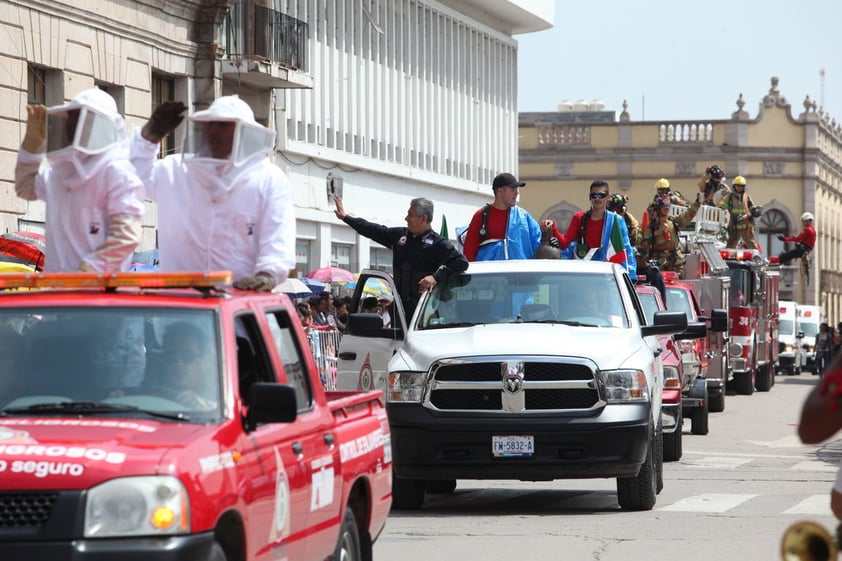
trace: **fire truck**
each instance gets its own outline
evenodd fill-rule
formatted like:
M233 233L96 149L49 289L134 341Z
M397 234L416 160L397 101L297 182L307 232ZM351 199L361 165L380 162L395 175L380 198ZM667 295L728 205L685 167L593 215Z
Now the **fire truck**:
M700 320L710 322L712 326L720 323L724 315L726 324L730 327L728 319L731 280L728 274L728 267L711 239L695 239L687 243L686 263L684 273L677 283L689 288L698 307L697 312ZM729 352L729 330L709 329L706 338L700 342L700 371L707 384L707 407L710 412L722 412L725 408L726 387L731 377L731 370Z
M768 391L774 383L778 350L778 301L780 274L777 262L770 263L759 250L725 248L720 236L727 227L730 218L727 210L711 206L702 206L698 211L691 229L683 233L686 263L682 281L691 286L703 316L710 316L718 309L728 309L728 333L708 332L707 369L705 373L708 383L708 409L713 412L723 411L726 388L748 396L755 391Z
M774 383L778 355L779 301L780 272L777 263L769 263L759 250L739 249L721 249L719 253L728 266L728 272L731 282L729 313L730 350L734 389L740 394L751 395L755 388L759 391L768 391Z

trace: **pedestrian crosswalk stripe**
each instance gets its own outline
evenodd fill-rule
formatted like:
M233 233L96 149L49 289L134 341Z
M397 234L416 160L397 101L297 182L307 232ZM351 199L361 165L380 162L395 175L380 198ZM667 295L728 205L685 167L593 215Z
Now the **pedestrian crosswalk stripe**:
M690 467L708 469L733 469L752 461L752 458L740 457L709 456L701 458L681 458L681 464Z
M823 461L817 460L810 460L808 461L800 462L788 468L790 470L799 471L823 472L834 473L839 469L839 465L833 465Z
M791 514L833 517L833 513L830 507L830 494L828 490L828 493L819 495L813 495L803 500L794 506L784 511L783 514Z
M685 498L670 505L656 509L662 511L691 512L721 513L728 511L753 498L759 496L756 494L702 494Z

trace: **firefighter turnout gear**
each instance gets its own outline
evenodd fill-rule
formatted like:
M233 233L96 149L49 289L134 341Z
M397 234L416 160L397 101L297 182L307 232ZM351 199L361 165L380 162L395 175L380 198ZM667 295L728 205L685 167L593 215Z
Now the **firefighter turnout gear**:
M670 216L661 209L669 209L670 201L665 197L657 197L653 203L654 210L652 217L643 234L643 242L640 248L641 258L657 261L660 269L664 271L674 271L681 275L684 269L685 258L680 246L679 229L687 226L694 218L700 206L700 197L678 216Z

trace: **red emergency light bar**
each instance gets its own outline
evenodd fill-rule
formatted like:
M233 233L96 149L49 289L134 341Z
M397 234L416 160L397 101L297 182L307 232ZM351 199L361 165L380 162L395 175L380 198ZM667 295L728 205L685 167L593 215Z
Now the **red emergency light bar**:
M149 288L211 288L221 286L230 286L232 282L232 273L228 271L206 273L199 272L164 273L150 272L92 273L18 273L0 274L0 289L39 288L109 288L126 287Z
M772 264L779 264L780 262L779 256L770 256L769 258L769 262Z
M752 260L757 253L752 250L724 249L720 250L720 256L724 259L730 260L745 261Z
M678 279L678 274L674 271L663 271L661 272L664 283L675 283Z

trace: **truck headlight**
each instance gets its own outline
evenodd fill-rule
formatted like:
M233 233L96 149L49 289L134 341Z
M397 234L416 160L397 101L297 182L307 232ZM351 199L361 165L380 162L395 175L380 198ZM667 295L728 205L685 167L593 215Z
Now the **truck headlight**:
M664 376L664 388L681 388L681 381L679 378L679 372L677 367L669 365L668 367L666 364L663 368Z
M731 357L738 357L742 356L743 352L743 345L735 342L730 344L729 349L729 353Z
M610 403L648 402L650 398L648 388L648 384L644 372L639 370L611 370L607 371L600 371L600 373L606 393L606 401Z
M91 489L87 495L84 524L84 537L89 538L135 536L142 535L171 535L188 533L190 525L190 508L186 490L180 480L172 476L144 476L120 478L108 481Z
M387 402L411 402L420 403L422 399L426 376L426 372L413 372L390 372L388 376L388 382L385 394Z

